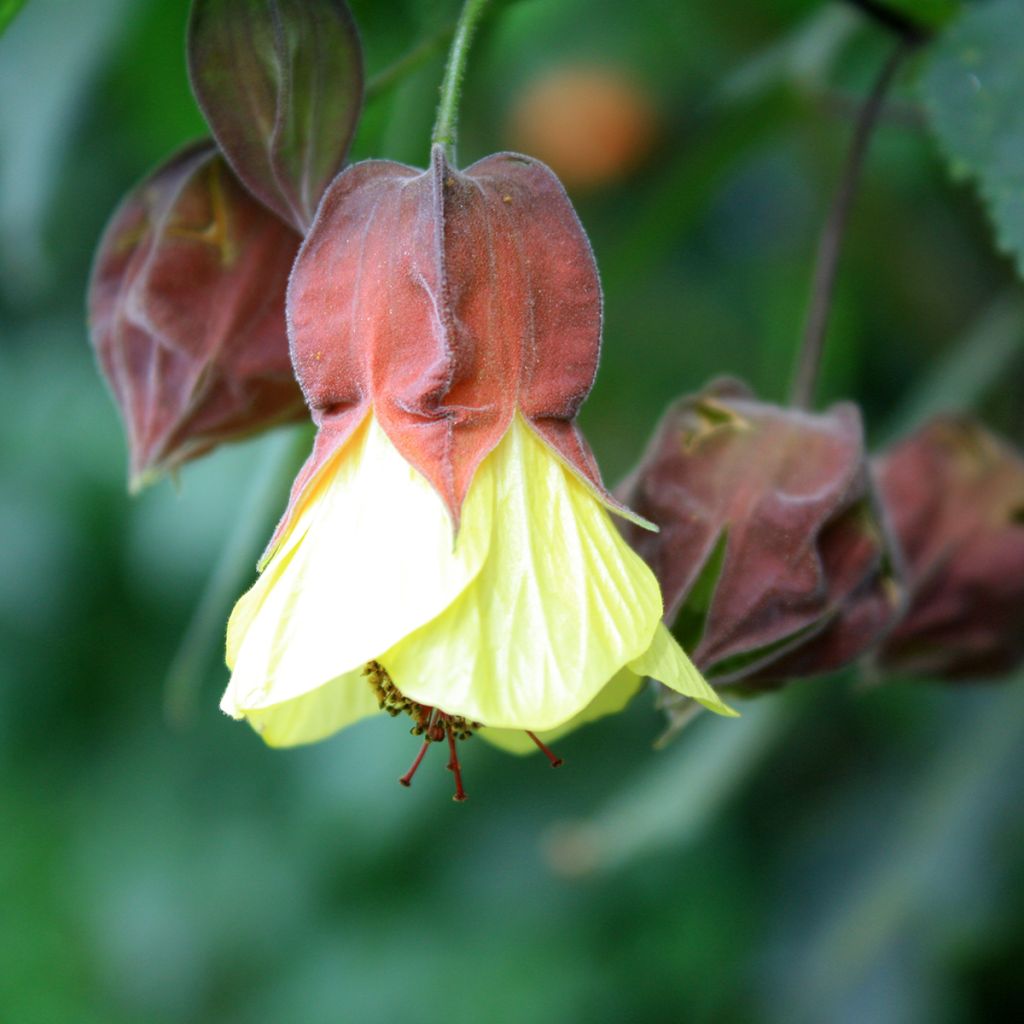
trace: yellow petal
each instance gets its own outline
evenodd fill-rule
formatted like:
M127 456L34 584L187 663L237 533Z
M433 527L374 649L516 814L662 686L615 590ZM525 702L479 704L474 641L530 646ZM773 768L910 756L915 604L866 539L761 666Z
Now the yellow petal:
M295 699L365 664L448 606L478 573L486 555L489 531L462 529L455 544L447 508L428 482L403 459L371 415L334 458L314 499L309 502L251 590L236 605L228 626L227 661L233 672L225 702L249 712ZM487 477L474 483L463 510L466 520L488 523L492 497Z
M638 674L656 679L678 693L696 700L711 711L730 717L738 717L738 713L726 705L693 664L664 624L660 622L655 636L646 652L640 657L630 662L630 668Z
M267 744L273 747L287 747L310 743L323 739L339 730L379 711L374 691L360 669L339 677L308 693L288 701L259 709L244 709L228 703L227 694L221 706L223 710L237 718L246 718Z
M548 745L579 727L623 710L641 687L642 677L627 668L619 671L598 694L590 704L574 717L557 728L534 733L543 742ZM507 752L515 754L526 754L538 752L538 747L523 730L498 729L485 727L477 733L482 739Z
M585 709L620 668L648 650L662 611L659 587L651 571L623 540L598 498L574 476L518 416L498 446L482 464L470 492L491 482L493 501L491 540L485 563L472 583L435 619L402 640L379 658L400 690L412 699L496 728L552 730ZM475 522L472 514L464 519L464 528Z

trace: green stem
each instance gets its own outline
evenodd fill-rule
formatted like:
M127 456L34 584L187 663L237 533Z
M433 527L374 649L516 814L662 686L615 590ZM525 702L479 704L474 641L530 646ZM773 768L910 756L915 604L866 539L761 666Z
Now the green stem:
M433 144L443 146L450 162L455 163L455 153L459 104L471 40L486 6L488 0L465 0L456 28L440 90L440 99L432 139Z
M912 43L902 37L880 72L859 114L842 175L820 238L811 290L811 296L805 329L791 394L791 403L799 408L811 408L820 369L834 293L841 249L871 139L882 109L887 90Z

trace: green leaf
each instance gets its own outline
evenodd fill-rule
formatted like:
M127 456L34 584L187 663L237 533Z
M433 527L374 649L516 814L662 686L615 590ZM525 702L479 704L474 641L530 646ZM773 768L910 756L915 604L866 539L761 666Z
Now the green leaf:
M0 0L0 35L4 34L3 33L24 5L27 0Z
M1024 276L1024 61L1020 58L1024 47L1024 0L994 0L967 9L938 40L920 82L929 122L956 177L974 181L993 221L998 247L1015 259L1019 272Z

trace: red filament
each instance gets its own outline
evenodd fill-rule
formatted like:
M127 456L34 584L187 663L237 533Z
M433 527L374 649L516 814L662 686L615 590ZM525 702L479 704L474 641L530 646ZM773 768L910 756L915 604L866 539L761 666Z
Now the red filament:
M547 758L550 763L552 768L558 768L564 763L563 759L558 757L531 731L525 729L525 732Z
M422 761L431 742L429 736L423 743L420 750L408 772L399 779L400 784L406 787L410 787L414 776Z
M454 773L456 789L453 800L457 802L462 802L467 799L467 795L464 790L462 781L460 765L457 752L456 739L450 723L447 723L447 736L450 753L450 759L447 767Z

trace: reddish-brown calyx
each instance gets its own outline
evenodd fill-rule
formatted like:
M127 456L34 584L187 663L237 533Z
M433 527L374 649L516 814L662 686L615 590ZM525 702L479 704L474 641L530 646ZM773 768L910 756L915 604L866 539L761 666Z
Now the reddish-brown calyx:
M604 493L596 463L574 420L594 380L599 357L602 307L600 283L588 240L559 181L537 160L509 153L491 155L462 171L450 166L441 147L435 147L429 169L421 170L388 161L366 161L344 170L328 189L291 273L287 305L293 366L319 429L313 454L297 480L279 537L294 514L299 496L370 411L403 457L433 485L456 523L477 467L507 432L517 413L595 490Z

